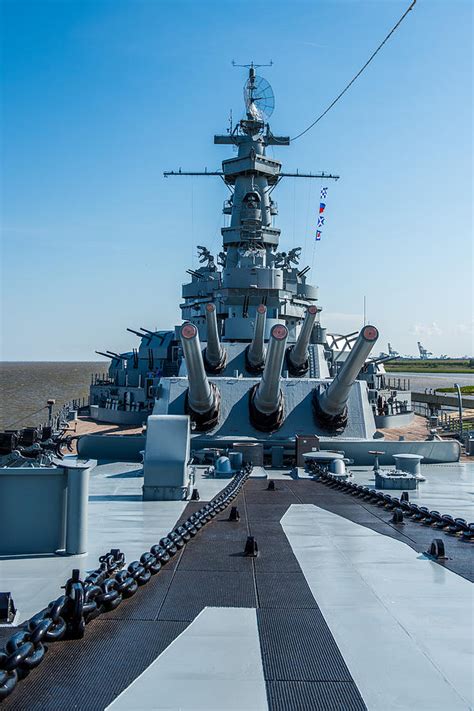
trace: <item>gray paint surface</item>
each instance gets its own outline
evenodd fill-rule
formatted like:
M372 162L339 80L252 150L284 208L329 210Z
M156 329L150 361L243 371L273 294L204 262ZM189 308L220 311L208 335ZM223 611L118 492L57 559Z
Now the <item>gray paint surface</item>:
M226 378L221 381L217 377L209 379L218 386L222 382L221 393L221 411L218 426L206 433L206 437L237 437L256 438L260 440L289 440L297 434L325 434L314 420L312 410L312 395L315 387L320 381L306 378L296 379L282 379L281 388L284 399L285 418L283 424L275 433L269 434L262 433L251 426L248 413L248 394L251 387L259 382L259 378ZM357 380L352 387L349 399L349 421L343 436L358 438L371 438L375 431L371 410L364 396L366 384ZM161 414L167 412L171 414L182 414L184 410L184 400L187 387L187 380L183 378L173 378L163 381L163 398L155 403L154 414Z
M268 708L255 609L206 607L186 629L108 708L117 711L121 709L139 709L144 710L161 709L187 711L221 711L225 708L234 711L266 711Z
M379 534L353 522L313 505L291 506L283 518L282 525L305 576L368 708L372 711L386 711L398 709L422 709L433 711L437 709L469 710L474 702L472 669L473 655L472 615L473 587L471 583L415 552L403 543Z
M73 568L78 568L82 574L98 567L100 556L114 548L120 548L124 553L128 562L139 559L141 554L172 529L186 506L187 501L142 501L143 474L136 464L115 463L99 466L92 470L90 480L88 513L89 523L89 536L88 553L84 556L26 556L22 558L0 558L0 574L1 588L11 592L19 614L19 622L24 621L47 605L50 601L57 598L61 591L61 587L70 576ZM197 484L203 500L208 500L226 486L227 480L203 478L205 467L196 467Z

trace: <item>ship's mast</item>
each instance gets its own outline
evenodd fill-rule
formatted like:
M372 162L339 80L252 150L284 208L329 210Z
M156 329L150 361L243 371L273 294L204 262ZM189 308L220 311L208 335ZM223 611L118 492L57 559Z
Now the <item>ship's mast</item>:
M248 78L244 88L245 116L228 133L214 136L214 144L236 146L237 155L222 162L222 171L186 172L166 172L165 177L172 175L219 175L231 191L231 196L224 204L223 212L230 216L230 224L222 228L223 250L218 257L219 272L207 248L199 247L202 266L196 272L188 271L192 276L192 282L183 286L185 302L182 306L183 318L193 322L199 329L202 340L207 340L205 309L210 300L215 304L221 337L225 340L247 341L252 338L257 307L264 302L267 308L266 329L268 333L275 324L283 323L288 327L290 343L296 339L307 308L317 301L317 288L305 283L308 268L300 270L298 265L301 248L296 248L287 253L277 252L281 230L273 225L273 219L277 212L277 206L272 197L272 191L281 179L287 175L281 171L281 162L266 155L266 148L271 145L286 146L290 143L289 136L274 136L266 119L273 111L273 93L267 81L256 74L254 63L248 66ZM295 173L293 177L326 178L339 178L328 174Z

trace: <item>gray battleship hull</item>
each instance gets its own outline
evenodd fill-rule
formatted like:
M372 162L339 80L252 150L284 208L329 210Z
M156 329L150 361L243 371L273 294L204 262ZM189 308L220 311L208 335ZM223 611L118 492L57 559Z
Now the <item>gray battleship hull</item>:
M73 448L66 426L2 433L0 483L0 700L4 709L36 711L172 710L177 711L339 711L462 710L473 709L472 555L474 536L473 465L459 462L461 445L455 441L389 441L378 436L377 423L407 423L412 417L409 394L384 388L383 359L370 355L379 335L376 326L365 324L357 334L328 334L322 323L317 288L307 281L308 268L299 264L301 248L278 252L280 230L272 221L278 211L272 192L285 175L278 160L265 154L268 147L289 145L289 138L272 134L265 113L269 87L251 64L245 90L246 116L214 142L237 150L216 172L231 192L222 211L230 218L222 231L222 251L215 258L206 247L198 247L200 264L183 287L182 322L170 331L129 329L141 342L127 353L100 352L111 361L107 374L94 376L90 392L91 419L146 426L139 435L84 435L77 440L77 455L64 456L64 447ZM308 174L304 177L328 180L338 176Z

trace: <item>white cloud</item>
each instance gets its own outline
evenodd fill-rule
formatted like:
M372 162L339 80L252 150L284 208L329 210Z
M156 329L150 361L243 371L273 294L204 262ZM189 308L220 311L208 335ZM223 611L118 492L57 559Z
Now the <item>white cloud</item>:
M410 332L411 334L417 336L427 336L429 337L434 336L438 336L442 335L442 331L436 322L433 321L429 324L423 324L419 323L411 325Z
M473 333L474 327L474 322L471 322L466 324L464 323L456 324L454 328L454 329L457 334L466 335Z

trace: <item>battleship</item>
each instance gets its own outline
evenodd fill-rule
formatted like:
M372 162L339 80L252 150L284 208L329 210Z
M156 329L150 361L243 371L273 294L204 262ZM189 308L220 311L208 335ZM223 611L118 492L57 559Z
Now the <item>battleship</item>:
M0 699L5 709L288 709L468 709L473 707L472 636L473 537L472 466L462 460L459 441L439 437L434 426L421 439L389 433L408 431L414 416L409 392L388 386L383 365L389 357L371 355L380 333L375 325L365 323L357 333L335 334L326 329L317 287L308 282L310 267L300 264L301 248L279 251L280 231L273 222L278 210L272 192L286 176L325 182L339 177L328 173L284 173L280 160L268 157L266 148L289 146L290 137L272 134L269 121L275 104L272 89L251 63L244 88L244 117L213 141L237 152L222 162L222 170L201 174L220 177L230 191L222 211L230 218L222 231L222 250L216 255L198 245L200 267L186 270L191 280L182 286L181 321L173 330L128 329L140 342L128 352L97 351L111 360L106 374L93 376L87 413L90 430L73 441L61 416L44 427L0 434ZM116 433L99 432L96 424L117 425ZM168 179L192 173L167 171Z

